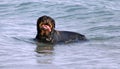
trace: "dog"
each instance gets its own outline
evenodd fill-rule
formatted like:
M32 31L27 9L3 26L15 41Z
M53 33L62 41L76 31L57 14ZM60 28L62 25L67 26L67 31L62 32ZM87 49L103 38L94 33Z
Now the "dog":
M47 43L56 44L54 43L59 43L63 42L64 43L68 43L76 41L83 41L87 40L85 36L79 33L68 31L61 31L55 30L55 20L49 16L44 15L44 16L39 17L37 21L37 31L36 40L40 42Z

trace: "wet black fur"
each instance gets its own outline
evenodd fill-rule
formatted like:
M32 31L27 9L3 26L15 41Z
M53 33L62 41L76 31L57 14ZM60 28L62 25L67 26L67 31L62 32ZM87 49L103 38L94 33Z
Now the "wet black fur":
M52 17L47 16L44 16L40 17L37 21L37 33L36 38L39 42L50 43L54 44L57 43L61 43L62 42L67 43L77 41L82 41L86 40L86 37L83 35L79 33L68 31L61 31L55 30L55 23L54 19L50 18ZM52 32L48 35L50 36L43 36L40 34L41 30L39 27L39 25L41 22L42 21L46 19L44 17L51 19L51 23L53 23L54 27L52 28Z

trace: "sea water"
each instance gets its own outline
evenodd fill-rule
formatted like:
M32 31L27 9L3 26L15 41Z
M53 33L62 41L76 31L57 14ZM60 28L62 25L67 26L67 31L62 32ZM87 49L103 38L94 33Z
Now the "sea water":
M0 0L0 69L119 69L120 67L120 1L118 0ZM81 42L66 44L58 44L54 46L53 46L46 44L41 43L37 43L33 40L35 37L37 33L36 28L36 22L38 18L39 17L43 15L46 15L51 16L54 20L55 18L56 26L56 30L74 31L85 35L89 41L85 42Z

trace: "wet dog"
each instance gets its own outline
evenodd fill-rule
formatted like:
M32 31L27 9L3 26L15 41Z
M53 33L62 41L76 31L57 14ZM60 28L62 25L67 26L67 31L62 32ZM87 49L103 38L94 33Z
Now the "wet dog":
M37 31L36 40L40 42L49 43L55 44L56 43L61 43L62 42L67 43L77 41L82 41L86 40L86 37L83 35L75 32L65 31L61 31L55 30L55 23L54 19L50 17L45 15L46 16L39 17L37 21Z

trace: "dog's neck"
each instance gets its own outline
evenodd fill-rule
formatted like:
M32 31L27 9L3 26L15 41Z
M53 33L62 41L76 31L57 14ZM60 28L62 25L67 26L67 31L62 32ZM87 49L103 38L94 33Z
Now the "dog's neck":
M36 39L40 41L41 42L46 42L53 43L54 42L53 37L54 37L53 34L55 31L56 30L52 30L49 34L50 35L45 36L47 35L42 35L39 33L37 34Z

